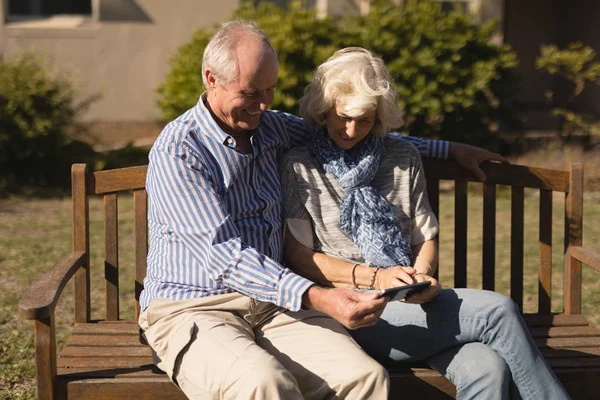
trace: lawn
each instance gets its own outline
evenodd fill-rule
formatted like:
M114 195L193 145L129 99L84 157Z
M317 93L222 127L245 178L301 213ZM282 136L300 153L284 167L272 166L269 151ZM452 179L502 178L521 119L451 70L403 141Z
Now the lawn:
M32 322L19 319L17 313L18 303L26 286L38 274L70 251L71 229L71 210L70 199L41 199L13 198L0 202L0 399L30 399L35 398L33 338ZM122 196L119 202L119 222L122 233L119 251L121 270L121 317L125 319L133 318L134 303L125 303L123 293L130 299L133 291L133 249L132 196ZM526 190L525 257L525 312L536 311L537 280L537 192ZM103 288L102 203L99 198L90 202L92 261L92 318L102 318ZM508 295L509 279L509 256L508 235L510 231L510 192L500 189L497 205L497 266L496 289ZM468 282L471 287L481 287L481 253L478 248L481 244L482 199L477 185L472 185L469 196L470 218L468 222L469 251L468 256ZM444 287L451 287L453 282L452 269L453 251L449 243L454 229L451 213L453 209L453 191L443 191L441 196L440 279ZM557 195L554 200L553 269L553 294L562 293L562 244L563 218L564 196ZM586 223L584 227L584 245L600 252L600 226L596 223L600 218L600 193L587 193L584 202L584 212ZM584 266L584 312L595 325L600 326L600 275ZM57 308L57 340L60 348L66 339L72 320L72 291L69 284ZM553 303L553 311L561 311L562 301L558 296Z

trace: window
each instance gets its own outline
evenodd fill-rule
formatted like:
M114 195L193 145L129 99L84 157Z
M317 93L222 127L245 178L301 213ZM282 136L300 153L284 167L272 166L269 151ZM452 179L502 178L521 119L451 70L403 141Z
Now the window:
M42 24L64 25L64 27L73 27L80 26L90 21L97 21L99 12L99 0L6 0L5 17L5 22L16 25L29 24L26 26L33 24L37 25Z
M91 15L92 11L92 0L8 0L8 15L15 16L46 16L63 14L78 15Z

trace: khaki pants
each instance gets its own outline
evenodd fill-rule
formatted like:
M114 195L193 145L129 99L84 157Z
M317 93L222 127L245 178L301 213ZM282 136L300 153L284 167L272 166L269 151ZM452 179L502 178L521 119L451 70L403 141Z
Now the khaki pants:
M198 399L387 399L389 381L386 370L361 350L338 322L314 310L291 312L268 303L259 302L237 293L190 300L177 301L154 299L147 310L140 315L139 323L153 352L155 363L176 382L189 399Z

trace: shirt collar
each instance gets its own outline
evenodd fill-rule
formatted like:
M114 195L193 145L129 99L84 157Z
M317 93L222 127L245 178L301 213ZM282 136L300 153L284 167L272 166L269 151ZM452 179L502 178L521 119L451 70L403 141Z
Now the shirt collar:
M206 135L213 138L228 147L235 149L235 140L232 136L228 134L219 126L206 106L205 106L204 101L208 93L204 92L200 97L194 109L194 116L202 134ZM262 150L263 145L260 143L262 142L259 138L260 127L248 133L253 137L253 142L259 146Z

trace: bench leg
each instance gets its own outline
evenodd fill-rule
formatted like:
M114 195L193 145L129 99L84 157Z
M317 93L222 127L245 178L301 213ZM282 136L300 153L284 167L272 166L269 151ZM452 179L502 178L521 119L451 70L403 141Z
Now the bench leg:
M37 380L37 389L38 399L43 400L51 400L55 399L55 387L57 375L56 360L56 347L54 317L53 311L50 317L35 320L35 346L36 358Z

